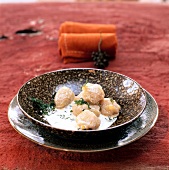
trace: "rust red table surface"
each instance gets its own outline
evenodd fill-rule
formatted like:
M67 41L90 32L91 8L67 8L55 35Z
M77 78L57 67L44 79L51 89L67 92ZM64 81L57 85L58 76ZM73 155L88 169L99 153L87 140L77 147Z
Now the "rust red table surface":
M84 170L91 169L133 169L150 170L154 169L165 170L169 169L169 132L168 128L169 120L169 21L169 5L128 3L110 3L54 3L20 4L0 5L0 35L1 39L0 44L0 110L0 169L7 170L11 170L15 169L20 170L44 170L48 169L53 170L80 169ZM156 100L159 106L159 117L157 122L153 128L142 138L130 144L117 149L95 153L77 153L53 150L39 145L32 142L17 133L11 126L7 118L8 106L12 98L15 96L21 85L34 76L47 72L59 69L68 68L75 68L94 67L92 62L63 64L61 60L58 56L57 46L58 34L58 29L61 23L68 20L73 21L92 23L117 24L118 49L116 59L111 61L109 66L106 69L124 74L132 78L141 84L145 89L151 93ZM39 32L35 35L29 34L23 36L17 33L24 30L31 30Z

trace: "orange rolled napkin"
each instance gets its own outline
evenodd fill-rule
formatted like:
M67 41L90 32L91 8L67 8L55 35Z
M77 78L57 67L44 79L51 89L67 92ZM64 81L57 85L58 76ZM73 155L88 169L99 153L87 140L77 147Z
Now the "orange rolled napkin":
M116 28L115 25L111 24L91 24L75 22L65 21L67 22L62 23L59 30L59 36L63 33L114 33L116 32Z
M97 52L98 50L98 43L99 45L100 38L102 38L101 49L101 51L105 51L112 59L115 58L117 45L117 39L115 34L113 33L106 33L102 34L98 33L76 34L70 34L72 33L66 34L68 33L62 33L59 38L58 45L60 55L63 60L64 63L77 62L82 62L91 60L91 56L92 52Z

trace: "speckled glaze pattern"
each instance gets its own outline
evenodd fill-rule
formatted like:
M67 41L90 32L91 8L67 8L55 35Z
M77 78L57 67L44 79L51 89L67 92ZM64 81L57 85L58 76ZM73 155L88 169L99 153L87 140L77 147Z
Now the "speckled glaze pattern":
M132 142L137 140L146 134L155 124L157 120L158 116L158 106L156 102L152 96L147 92L146 91L147 100L147 104L144 111L142 113L139 118L134 121L129 125L124 126L117 128L119 129L113 136L111 135L107 141L104 137L98 140L90 140L86 141L82 140L76 140L78 141L72 140L62 139L56 135L53 135L53 133L50 133L42 128L42 126L38 126L36 123L32 123L22 112L18 106L17 100L15 96L13 100L12 100L9 106L8 113L8 118L12 126L17 132L25 137L30 140L42 146L48 147L54 149L67 151L80 152L95 152L118 148L131 143Z
M64 70L60 70L44 74L36 77L30 80L23 85L19 91L17 97L18 103L20 108L26 116L30 119L35 123L44 127L48 130L60 136L71 138L80 138L83 136L84 138L98 136L102 135L104 132L104 130L100 131L95 130L81 131L71 131L67 130L59 129L52 127L39 115L34 111L32 104L28 97L34 97L42 100L47 103L48 103L52 100L52 96L60 87L65 86L69 87L77 95L79 94L83 85L87 82L100 84L105 92L106 97L110 97L116 100L121 106L121 110L117 120L107 131L112 133L112 129L113 130L118 127L123 126L129 123L138 118L144 109L146 105L146 97L144 91L138 83L128 77L121 74L109 71L96 69L66 69Z

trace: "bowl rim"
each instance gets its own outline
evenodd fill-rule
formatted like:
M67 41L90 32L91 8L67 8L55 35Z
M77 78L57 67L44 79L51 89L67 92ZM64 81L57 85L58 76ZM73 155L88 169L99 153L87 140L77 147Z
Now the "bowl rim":
M64 69L60 69L43 73L43 74L38 75L30 79L23 84L18 91L16 97L17 97L17 101L18 105L21 110L25 115L26 116L31 120L32 120L37 123L44 126L45 127L63 131L76 132L83 133L90 132L94 132L105 131L115 129L123 126L129 124L135 120L141 115L145 108L147 104L147 99L145 90L138 82L131 78L123 74L116 72L108 70L103 69L87 68L68 68ZM144 94L145 100L145 104L142 109L137 115L138 116L134 116L134 118L130 119L130 120L118 125L111 127L105 128L107 129L95 130L71 130L67 129L57 128L48 124L38 120L28 114L22 107L19 102L19 93L22 88L30 81L38 77L52 73L66 71L74 71L77 70L86 70L106 72L113 73L120 75L129 79L135 83L142 89L142 93Z

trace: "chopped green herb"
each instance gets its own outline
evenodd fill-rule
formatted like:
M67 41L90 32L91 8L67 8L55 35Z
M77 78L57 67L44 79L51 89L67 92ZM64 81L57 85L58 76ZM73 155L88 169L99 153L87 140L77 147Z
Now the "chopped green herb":
M41 115L46 114L50 113L49 112L54 110L55 109L55 105L54 101L53 101L49 103L45 103L41 100L36 98L31 97L27 98L32 102L34 110L39 114Z
M74 119L68 116L63 115L65 114L61 114L57 116L61 117L59 118L62 119L71 119L69 120L74 121Z
M114 101L111 97L110 100L113 104L115 100Z
M65 115L60 115L61 120L62 119L65 119Z
M86 80L86 81L83 85L82 87L86 86L86 85L88 82L88 80Z
M75 103L75 104L79 105L83 105L84 104L88 105L89 110L90 108L90 106L88 102L86 102L82 97L80 100L76 100Z
M104 118L108 121L111 121L115 118L112 118L109 116L106 118Z

